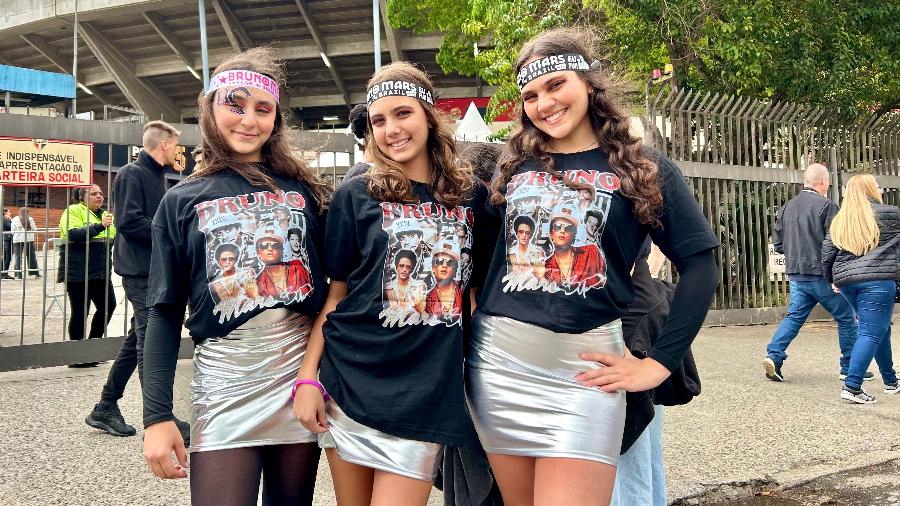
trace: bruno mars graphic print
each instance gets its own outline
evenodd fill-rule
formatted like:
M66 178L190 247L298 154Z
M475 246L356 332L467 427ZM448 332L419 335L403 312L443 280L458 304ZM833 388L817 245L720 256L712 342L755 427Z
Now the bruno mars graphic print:
M467 285L472 268L471 264L473 213L471 208L460 206L451 209L431 202L418 204L381 203L383 223L382 228L389 235L383 274L383 310L378 314L384 327L416 325L461 325L463 288Z
M268 308L280 304L290 304L302 301L311 293L313 287L305 238L307 228L302 210L307 206L303 195L297 191L260 192L206 201L195 206L198 218L198 228L206 236L206 260L209 292L214 302L213 313L219 316L220 323L257 308Z
M502 279L504 291L540 290L546 292L584 295L589 290L603 287L606 282L605 256L600 246L600 241L608 216L613 192L619 188L619 180L616 174L591 170L569 170L562 173L567 180L588 185L583 189L577 190L566 186L560 178L543 171L529 171L515 175L507 185L507 211L505 219L505 233L507 257L507 273Z

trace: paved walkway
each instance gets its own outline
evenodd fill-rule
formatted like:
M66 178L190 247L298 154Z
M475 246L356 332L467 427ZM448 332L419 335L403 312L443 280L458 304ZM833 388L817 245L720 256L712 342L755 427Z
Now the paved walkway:
M741 484L796 484L819 476L900 457L900 396L882 395L880 378L865 386L879 397L879 403L871 406L849 405L839 399L836 333L831 324L809 323L795 342L783 371L788 381L779 385L765 379L760 363L774 326L705 328L694 347L703 382L703 395L687 406L669 409L664 423L669 500L690 498L718 487L739 492ZM109 364L90 370L52 368L0 374L0 505L157 505L189 503L188 481L161 481L149 475L141 456L141 437L115 438L88 428L82 421L99 395ZM176 396L176 413L186 418L190 361L179 362ZM134 378L121 404L126 419L137 426L140 419L138 382ZM316 505L334 505L329 474L323 461L317 488ZM440 494L433 493L432 504L441 504ZM900 346L895 346L895 358L900 364Z

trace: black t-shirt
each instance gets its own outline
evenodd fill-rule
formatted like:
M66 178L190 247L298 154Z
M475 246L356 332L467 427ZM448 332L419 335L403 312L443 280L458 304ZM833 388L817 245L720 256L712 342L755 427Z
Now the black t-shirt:
M325 345L319 379L345 413L360 423L386 433L410 439L457 445L465 441L463 377L462 305L472 275L473 251L485 243L474 234L485 208L487 190L476 183L471 199L452 209L436 203L427 185L413 182L413 192L419 203L379 202L368 191L368 175L346 180L337 190L329 209L325 236L328 244L338 245L324 260L329 278L347 282L348 294L327 317L324 327Z
M680 171L670 160L660 156L658 162L664 206L660 219L663 227L654 229L639 223L633 213L633 205L619 190L619 179L609 166L607 155L598 149L578 153L553 155L556 167L565 177L591 186L591 190L574 190L542 169L538 161L526 161L519 166L505 190L506 204L492 209L502 218L501 231L479 301L479 309L487 314L510 317L557 332L582 333L619 318L626 313L634 295L630 271L648 233L668 258L676 260L716 247L719 243Z
M324 222L317 203L305 185L298 180L273 176L279 191L252 185L236 173L225 171L214 176L185 180L166 193L154 218L148 305L165 304L189 305L190 314L185 324L196 344L207 338L224 336L267 308L283 306L314 317L320 311L327 291L323 268L320 263L321 238Z

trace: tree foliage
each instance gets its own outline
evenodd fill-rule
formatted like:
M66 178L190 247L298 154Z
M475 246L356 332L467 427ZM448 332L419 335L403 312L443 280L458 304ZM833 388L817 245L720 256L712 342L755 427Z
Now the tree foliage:
M469 76L477 74L489 84L498 86L498 90L491 98L489 120L506 110L502 105L518 98L519 94L514 79L515 58L523 43L543 30L568 24L579 18L582 8L581 0L389 0L388 5L389 22L394 26L409 28L419 32L440 31L444 36L436 61L445 72L454 72ZM479 47L476 55L475 44Z
M501 87L492 99L493 106L518 95L513 79L514 59L523 42L544 29L576 23L590 26L600 34L615 65L636 82L645 82L652 70L672 62L675 70L672 84L694 89L839 107L856 114L886 111L900 106L900 32L897 28L900 6L898 0L657 0L389 0L388 13L391 24L421 32L440 31L445 35L437 59L444 71L470 75L477 74L488 83ZM480 49L476 56L472 48L477 41Z
M588 4L606 13L605 40L632 76L647 76L650 70L671 62L675 68L673 84L703 90L840 107L859 114L900 106L900 31L896 28L900 13L900 2L893 0L708 0L584 0Z

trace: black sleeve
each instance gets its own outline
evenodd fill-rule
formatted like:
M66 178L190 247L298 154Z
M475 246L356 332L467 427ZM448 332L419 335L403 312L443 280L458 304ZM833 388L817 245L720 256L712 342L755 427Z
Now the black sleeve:
M67 235L67 241L74 243L83 243L88 242L89 238L93 237L103 232L104 228L102 224L92 223L86 226L68 230Z
M145 197L141 182L136 175L127 172L118 174L115 180L112 205L115 217L117 232L127 236L129 241L143 242L149 244L151 240L152 216L146 216L144 211Z
M660 337L648 354L649 357L655 360L671 371L678 367L700 329L713 298L718 281L718 272L712 248L689 256L673 260L679 274L679 278L671 305L669 314L663 325Z
M357 224L353 202L353 192L358 191L367 191L367 183L364 178L357 178L338 188L329 207L325 230L325 236L327 244L336 245L325 257L325 267L327 276L333 280L346 281L354 269L358 268L361 260L357 234Z
M663 209L660 219L661 227L653 228L650 233L653 240L667 257L673 261L719 246L719 242L711 227L679 168L664 156L658 160L659 173L662 185Z
M822 260L823 276L828 284L833 284L833 267L837 254L837 249L833 244L829 233L828 232L822 246L821 253Z
M144 428L153 424L174 419L173 410L173 389L176 365L179 352L181 326L184 313L183 308L173 304L160 304L150 308L145 335L144 353L143 409Z
M500 233L499 224L500 226L499 212L496 207L490 204L487 188L479 187L480 199L476 199L480 204L480 209L475 209L475 221L473 233L473 248L472 257L473 267L470 287L480 287L484 285L484 280L491 264L493 253Z
M823 228L827 233L829 231L831 223L834 217L839 209L837 205L830 201L826 205L821 214L822 218Z

